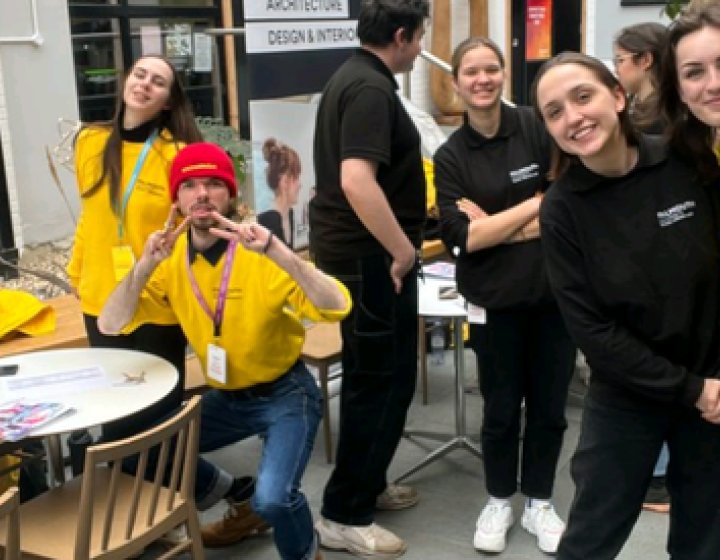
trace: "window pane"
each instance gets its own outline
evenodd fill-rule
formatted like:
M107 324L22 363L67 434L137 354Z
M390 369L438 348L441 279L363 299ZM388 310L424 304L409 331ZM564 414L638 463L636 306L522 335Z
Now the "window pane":
M113 114L118 83L118 78L122 73L122 62L118 24L116 19L99 19L71 18L71 30L78 96L79 100L81 121L108 120Z

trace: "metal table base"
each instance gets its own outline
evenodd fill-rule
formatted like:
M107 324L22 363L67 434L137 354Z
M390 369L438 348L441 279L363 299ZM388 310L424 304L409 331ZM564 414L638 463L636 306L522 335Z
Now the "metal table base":
M395 483L401 482L410 476L436 460L457 449L465 449L479 458L483 456L481 449L467 437L466 429L465 410L465 368L463 330L464 317L453 317L454 362L455 366L455 393L454 397L455 413L455 434L451 439L430 453L422 460L395 479ZM410 438L415 437L438 439L445 437L439 434L420 431L406 431L405 436Z

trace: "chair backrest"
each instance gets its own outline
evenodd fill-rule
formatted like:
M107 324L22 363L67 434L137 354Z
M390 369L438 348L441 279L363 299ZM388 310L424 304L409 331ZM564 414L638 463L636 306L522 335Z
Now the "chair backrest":
M20 560L20 551L19 516L18 512L19 502L19 492L17 487L11 487L0 496L0 519L7 517L7 532L5 536L4 555L0 556L5 560Z
M199 440L200 396L195 396L175 415L164 422L137 435L118 441L92 446L87 449L80 499L75 549L77 557L97 557L109 550L121 547L128 542L140 539L144 542L152 542L168 531L187 521L189 515L196 515L194 503L194 489ZM92 527L99 522L102 527Z

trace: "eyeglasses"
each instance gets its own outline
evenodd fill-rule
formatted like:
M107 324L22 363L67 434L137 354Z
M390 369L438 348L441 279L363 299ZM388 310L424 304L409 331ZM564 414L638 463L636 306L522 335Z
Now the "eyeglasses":
M639 55L637 54L639 53L631 53L631 54L619 56L613 56L612 61L615 67L616 67L623 63L625 60L633 58Z

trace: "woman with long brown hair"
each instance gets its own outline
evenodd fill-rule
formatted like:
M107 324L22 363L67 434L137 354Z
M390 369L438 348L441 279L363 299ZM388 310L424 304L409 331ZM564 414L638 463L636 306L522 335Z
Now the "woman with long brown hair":
M181 404L184 383L185 339L173 312L166 303L143 297L134 321L118 336L105 336L97 329L97 318L108 296L142 252L145 240L152 232L163 228L171 207L168 182L170 166L177 152L183 145L201 140L189 100L182 87L176 69L165 57L150 55L137 60L123 80L115 114L109 122L87 124L80 132L75 143L75 167L81 202L81 214L75 235L72 256L67 269L70 280L80 299L90 346L126 348L149 352L169 360L179 371L178 384L166 398L140 414L103 426L103 440L113 440L137 433Z
M551 175L555 182L542 203L540 221L549 279L571 335L586 357L592 373L583 415L582 428L571 469L576 491L557 555L558 560L609 560L617 556L635 524L663 441L671 450L666 483L671 497L669 552L673 560L715 560L720 557L720 380L716 379L720 360L720 242L717 236L719 184L658 138L637 133L629 118L625 93L617 80L601 61L579 53L562 53L541 66L531 90L534 104L554 141Z

